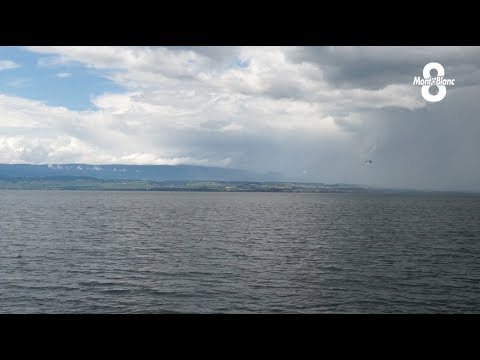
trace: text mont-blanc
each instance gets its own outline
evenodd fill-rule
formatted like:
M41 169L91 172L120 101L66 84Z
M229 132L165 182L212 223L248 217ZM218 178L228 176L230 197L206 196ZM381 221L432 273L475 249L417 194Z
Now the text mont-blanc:
M419 76L415 76L413 81L413 85L426 86L434 86L439 85L443 86L448 85L455 85L455 79L447 79L442 76L435 77L423 78Z

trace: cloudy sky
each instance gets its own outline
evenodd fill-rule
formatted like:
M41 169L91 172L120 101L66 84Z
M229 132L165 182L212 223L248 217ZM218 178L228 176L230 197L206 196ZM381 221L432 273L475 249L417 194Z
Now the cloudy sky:
M480 190L480 47L121 47L0 47L0 163L182 164L207 165L245 169L260 172L280 172L292 180L353 183L379 186L442 189ZM447 88L447 95L440 103L429 103L422 98L420 88L412 85L414 76L421 76L424 65L433 61L444 65L446 78L456 78L455 86ZM371 165L363 162L368 159L374 160Z

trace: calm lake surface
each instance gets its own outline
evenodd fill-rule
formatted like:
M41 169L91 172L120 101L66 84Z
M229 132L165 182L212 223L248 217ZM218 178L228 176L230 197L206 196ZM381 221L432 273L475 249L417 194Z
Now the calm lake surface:
M0 313L303 313L480 313L480 196L447 194L311 194L75 191L13 191L0 191Z

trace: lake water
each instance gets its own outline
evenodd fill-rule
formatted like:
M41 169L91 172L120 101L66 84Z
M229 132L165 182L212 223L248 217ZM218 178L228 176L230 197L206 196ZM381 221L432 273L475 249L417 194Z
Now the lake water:
M74 191L0 191L0 313L367 313L480 313L480 195L396 194L309 194Z

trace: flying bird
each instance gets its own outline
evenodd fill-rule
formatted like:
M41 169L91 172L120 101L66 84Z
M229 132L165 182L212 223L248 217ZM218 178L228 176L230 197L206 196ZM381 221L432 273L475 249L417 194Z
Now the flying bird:
M370 163L371 165L373 161L371 160L366 160L365 163Z

